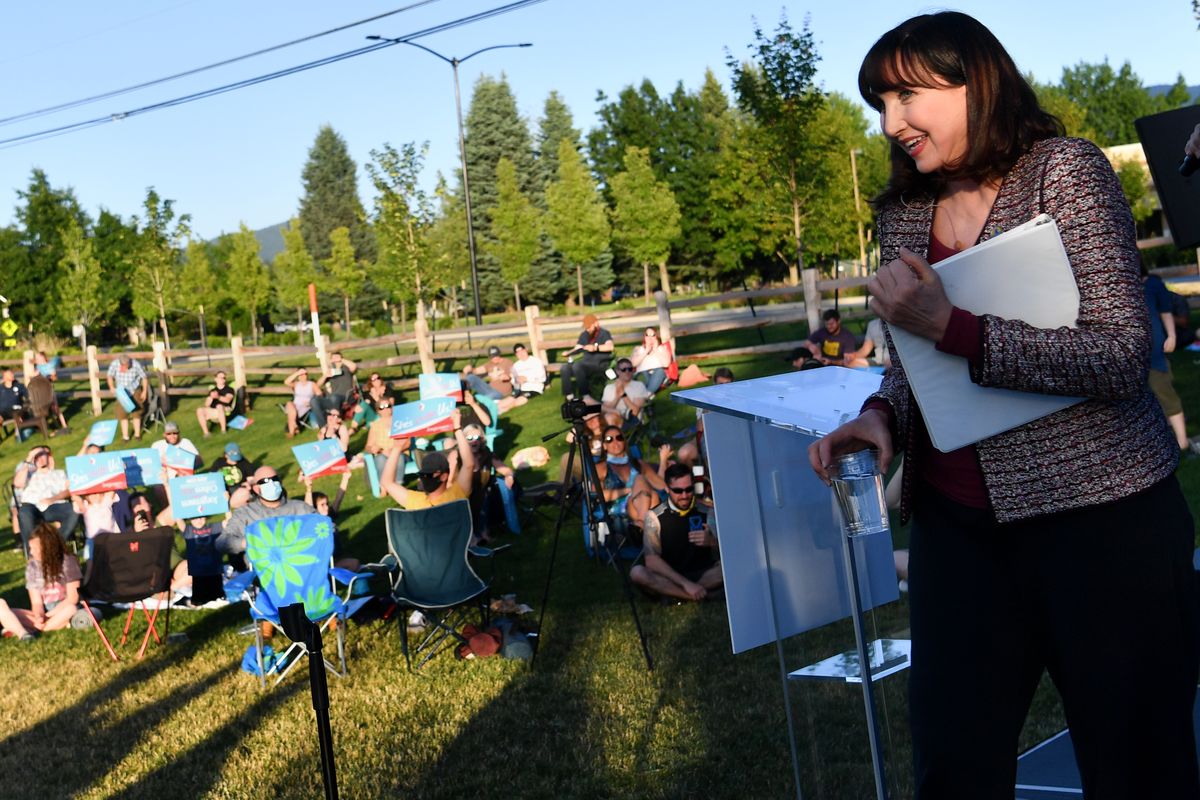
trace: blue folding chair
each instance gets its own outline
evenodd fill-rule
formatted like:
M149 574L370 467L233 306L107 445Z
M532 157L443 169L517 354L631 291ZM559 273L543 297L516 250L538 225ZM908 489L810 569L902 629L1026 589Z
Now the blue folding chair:
M448 645L467 643L455 627L462 614L472 607L479 607L481 623L486 623L487 599L491 581L480 577L470 563L469 556L488 557L502 548L491 549L470 546L473 530L472 517L468 500L459 500L429 508L414 510L388 509L385 516L389 553L381 563L393 574L392 597L400 610L397 614L402 648L408 668L412 670L412 654L426 653L417 665L417 670ZM405 608L419 610L430 628L410 655Z
M490 424L486 426L484 431L486 444L489 450L493 449L494 440L503 432L499 426L499 421L500 413L497 401L483 395L476 395L475 399L487 410L488 414L491 419Z
M255 623L258 672L261 684L265 687L267 674L275 674L274 686L279 684L307 651L304 643L293 641L269 668L264 666L262 622L269 621L282 631L277 608L302 602L309 620L320 624L323 634L336 620L337 664L323 657L326 668L337 677L346 676L345 643L346 620L370 600L370 596L354 596L357 582L371 578L371 572L354 572L332 566L334 541L332 520L323 514L273 517L255 521L246 528L246 556L251 569L226 583L226 596L232 601L240 600L244 592L249 592L251 616ZM338 585L346 587L338 594ZM256 577L259 589L253 588Z

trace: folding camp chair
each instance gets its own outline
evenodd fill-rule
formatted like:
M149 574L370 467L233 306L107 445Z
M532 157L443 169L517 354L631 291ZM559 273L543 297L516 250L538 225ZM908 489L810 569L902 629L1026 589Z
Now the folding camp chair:
M467 500L459 500L426 509L412 510L388 509L385 516L389 553L382 564L393 573L392 597L400 608L410 608L420 611L429 624L429 629L412 654L427 653L417 664L418 669L448 645L467 643L455 628L459 618L472 604L479 608L481 623L486 624L487 598L491 581L482 579L474 570L469 560L469 554L487 557L498 550L470 546L473 531L471 510ZM413 669L408 640L405 614L398 613L401 643L409 671Z
M158 425L165 425L166 417L163 406L163 396L151 381L147 381L148 388L142 422L143 429L148 431Z
M81 588L81 601L105 647L114 661L120 660L92 611L88 600L112 604L129 603L129 609L118 647L125 643L136 611L140 608L147 621L147 629L137 654L138 660L143 657L151 635L160 645L169 631L170 607L166 602L172 577L171 556L174 544L174 530L164 526L140 532L118 533L101 533L93 539L93 553L88 562ZM167 607L164 637L160 637L156 627L159 611L163 606ZM152 601L153 609L146 607Z
M475 398L484 408L488 413L491 420L484 430L485 438L485 442L489 450L493 449L493 445L496 438L502 431L499 425L500 412L497 402L493 399L478 393Z
M346 620L370 600L370 596L353 598L355 582L372 577L370 572L353 572L332 566L334 541L332 520L320 514L272 517L255 521L246 528L247 559L252 568L226 583L226 597L236 602L248 590L251 596L251 616L255 623L257 658L261 685L265 686L267 674L275 673L274 685L278 685L308 651L303 642L293 641L270 668L264 668L262 623L269 620L280 629L278 608L301 602L309 619L320 624L323 634L336 620L337 664L323 657L326 668L337 677L346 676L345 641ZM344 594L338 595L337 584L346 586ZM252 585L256 578L261 588L255 590Z

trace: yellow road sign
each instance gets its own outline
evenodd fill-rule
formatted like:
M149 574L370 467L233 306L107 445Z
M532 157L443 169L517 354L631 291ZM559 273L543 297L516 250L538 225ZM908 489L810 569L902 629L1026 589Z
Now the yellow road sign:
M0 325L0 333L3 333L5 337L12 337L18 329L18 325L11 319L5 319Z

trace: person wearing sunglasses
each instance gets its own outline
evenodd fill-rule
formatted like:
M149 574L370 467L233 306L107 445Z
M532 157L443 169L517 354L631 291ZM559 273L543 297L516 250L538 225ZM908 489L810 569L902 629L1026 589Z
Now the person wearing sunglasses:
M603 434L604 456L595 464L603 497L613 521L614 533L618 534L618 542L622 536L634 544L641 544L640 526L654 496L654 491L643 473L642 464L628 453L626 438L618 426L607 426Z
M275 468L263 465L256 470L250 478L250 489L252 496L249 502L234 509L226 522L216 542L217 549L228 556L230 561L240 572L245 569L244 555L246 550L245 530L253 522L268 518L316 513L314 508L301 500L289 499Z
M384 381L379 373L374 372L369 376L362 399L354 407L350 422L349 431L352 436L362 424L369 426L379 418L381 406L385 404L389 407L394 403L392 388Z
M652 399L653 395L646 385L633 379L634 367L629 358L620 358L617 363L615 380L605 386L601 400L602 409L606 412L614 412L620 415L623 420L639 417L646 403Z
M714 596L723 585L722 575L712 507L698 500L693 491L693 478L690 468L682 464L673 464L666 469L667 501L648 513L643 522L644 533L642 562L630 570L630 580L648 593L679 600L698 601Z
M642 343L635 347L630 356L630 360L635 370L635 376L646 385L647 390L651 393L657 392L666 380L668 367L673 359L669 345L660 341L656 330L651 326L644 330Z
M350 431L344 423L341 410L336 408L327 411L325 423L318 431L318 440L332 439L336 441L343 452L348 450L350 435Z
M451 416L457 453L457 469L452 470L446 452L441 450L424 452L418 460L418 478L419 490L406 489L395 477L401 456L400 448L394 448L389 452L386 464L380 475L380 488L402 507L409 510L430 507L461 499L469 499L475 465L474 455L463 429L461 412L456 408Z

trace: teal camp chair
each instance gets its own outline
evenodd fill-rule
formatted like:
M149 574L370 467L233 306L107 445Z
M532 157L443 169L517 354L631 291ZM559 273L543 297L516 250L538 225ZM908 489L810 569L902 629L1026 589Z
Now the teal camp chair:
M472 535L472 517L468 500L458 500L430 508L414 510L388 509L385 516L389 553L382 562L393 574L392 594L399 610L397 615L403 652L409 669L413 670L412 655L426 653L417 665L418 669L444 648L466 642L456 629L457 621L472 607L480 608L481 622L486 622L487 596L491 585L474 571L468 555L488 556L495 551L470 546ZM427 621L430 628L410 655L405 609L418 609Z
M371 578L369 571L356 573L332 566L334 541L333 524L328 516L315 514L274 517L255 521L246 528L246 557L252 569L226 583L226 597L238 600L257 578L260 590L251 592L251 616L255 623L258 672L263 687L268 674L275 674L274 686L278 684L308 650L302 642L292 642L271 666L263 665L262 621L271 621L281 630L277 608L302 602L309 620L320 624L323 634L336 618L337 664L323 658L327 669L338 677L346 676L345 643L346 620L360 609L371 597L353 597L356 582ZM346 588L338 595L338 584Z
M493 449L494 442L497 436L502 432L499 426L499 421L500 413L497 402L493 399L482 395L476 395L475 398L487 411L491 419L490 425L485 426L485 441L489 450Z

